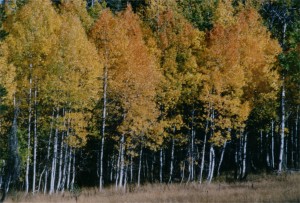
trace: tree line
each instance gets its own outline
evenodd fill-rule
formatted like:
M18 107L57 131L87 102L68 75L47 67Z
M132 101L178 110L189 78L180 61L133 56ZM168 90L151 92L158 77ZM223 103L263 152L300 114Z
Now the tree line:
M222 175L232 179L245 180L248 173L276 172L281 173L286 170L298 170L300 161L299 120L300 88L300 31L300 5L298 1L214 0L156 0L134 1L114 0L102 1L62 0L58 1L15 0L2 2L1 10L0 55L0 185L5 195L10 187L33 194L40 192L45 194L62 193L66 190L72 191L79 187L97 186L101 192L104 186L115 185L116 189L125 189L128 184L187 182L210 183L214 178Z

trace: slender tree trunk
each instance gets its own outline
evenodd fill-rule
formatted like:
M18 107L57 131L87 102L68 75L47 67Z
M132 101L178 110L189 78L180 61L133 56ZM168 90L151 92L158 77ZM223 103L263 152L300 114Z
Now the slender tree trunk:
M103 90L103 106L102 123L102 137L101 141L100 158L100 171L99 186L99 190L102 191L103 183L103 156L104 152L105 134L106 121L107 107L107 93L108 73L108 69L106 65L104 67Z
M201 163L200 168L199 183L202 184L202 180L204 167L205 159L205 152L207 135L205 132L204 138L202 152Z
M46 168L45 167L40 175L38 185L37 193L39 193L42 180L43 176L43 175L45 172Z
M195 129L193 129L192 132L192 141L191 145L192 143L191 150L192 155L191 159L192 157L191 162L191 181L194 181L194 176L195 172L194 171L195 155L194 149L195 135Z
M50 189L49 193L50 195L54 193L55 189L56 170L57 158L57 141L58 129L56 128L55 132L54 141L53 156L52 161L51 174Z
M116 171L115 186L116 190L118 189L118 185L120 173L120 167L121 153L122 144L120 140L119 149L117 163Z
M160 183L162 183L163 177L163 172L162 174L163 170L163 151L161 147L160 150Z
M27 194L29 190L29 169L30 161L31 141L31 127L32 109L31 99L32 97L32 79L31 74L32 68L32 64L30 64L30 72L29 87L28 104L28 132L27 149L27 153L26 166L25 183L25 193Z
M243 159L242 168L242 179L246 178L246 165L247 161L246 163L247 157L247 139L248 133L246 133L248 132L244 133L243 146L243 157L242 161Z
M209 167L209 172L207 180L210 184L213 177L215 165L215 154L212 143L210 147L210 152Z
M222 150L220 159L217 171L217 176L221 175L220 174L220 170L223 160L226 147L227 143L227 140L225 140Z
M280 173L282 172L283 164L284 149L284 145L285 127L285 88L284 83L282 87L281 104L281 111L282 115L281 122L280 142L280 147L279 160L278 169L278 173ZM283 84L284 82L284 77L283 79Z
M56 170L57 159L57 155L58 145L57 147L58 141L58 129L56 126L54 138L53 155L52 161L51 174L50 190L49 193L50 195L54 193L55 189ZM56 119L58 120L59 110L58 108L57 110L57 115Z
M35 194L36 184L36 165L37 149L37 87L35 87L34 94L34 107L35 111L34 118L34 145L33 162L33 178L32 191L33 195Z
M58 173L59 171L57 185L56 189L56 193L61 189L60 186L61 186L62 172L63 156L63 151L64 141L63 143L64 137L64 132L62 132L62 134L60 146L60 151L59 162L59 166Z
M134 182L133 181L133 159L131 155L130 157L130 183Z
M73 148L69 147L69 153L68 168L67 183L67 190L71 189L70 188L70 186L71 172L72 158L72 149Z
M194 123L194 117L195 111L194 106L193 104L192 115L192 122L191 126L192 124L191 131L191 142L190 159L190 180L193 181L194 181L194 161L195 163L194 158L195 160L194 154L195 156L194 147L195 134Z
M68 145L65 144L65 148L64 159L64 163L63 170L62 181L60 187L61 193L64 193L65 183L67 174L66 174L68 159ZM67 137L68 135L68 130L67 132Z
M171 159L170 168L169 183L171 183L172 182L173 170L174 167L173 166L174 162L173 164L174 160L174 154L175 140L176 139L172 138L172 147L171 151L172 149L171 154Z
M266 136L266 158L267 168L269 169L271 165L270 162L269 146L269 135L267 131Z
M115 161L115 157L113 153L112 155L111 167L110 174L110 179L111 183L113 180L113 176Z
M75 149L73 149L72 157L73 157L72 173L71 190L72 191L74 191L74 186L76 174L76 170L75 165L76 167L75 163L76 165L76 158Z
M128 169L128 165L126 165L125 168L125 174L123 187L123 191L125 194L127 185Z
M48 176L49 168L50 152L51 148L52 132L53 128L54 116L54 108L53 110L52 116L51 118L50 131L48 144L47 151L47 161L45 167L46 171L45 172L44 187L44 196L47 192L47 188Z
M138 177L138 187L140 187L140 181L141 173L142 163L142 159L143 149L141 145L141 147L139 157L139 162Z
M125 164L124 155L125 148L124 150L125 137L123 133L122 135L121 142L121 146L120 167L119 183L119 188L122 188L124 180L124 168Z
M204 170L205 156L206 147L207 137L208 129L209 121L207 120L205 133L203 142L202 155L201 159L200 172L199 179L199 183L202 184L203 170Z

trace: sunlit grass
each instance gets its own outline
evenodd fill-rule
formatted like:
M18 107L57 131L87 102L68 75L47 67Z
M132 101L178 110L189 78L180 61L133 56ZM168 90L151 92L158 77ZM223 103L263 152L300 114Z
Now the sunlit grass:
M205 184L200 185L196 183L182 184L173 184L169 185L163 184L150 184L144 185L139 188L131 186L128 186L126 194L124 191L116 191L114 187L106 188L103 192L99 193L97 188L86 188L78 189L72 193L57 194L52 196L40 194L24 196L24 193L12 192L6 202L81 202L85 203L94 202L151 202L155 203L160 202L300 202L300 174L294 174L288 175L284 174L282 175L249 176L249 181L242 182L228 183L220 181L216 181L209 185Z

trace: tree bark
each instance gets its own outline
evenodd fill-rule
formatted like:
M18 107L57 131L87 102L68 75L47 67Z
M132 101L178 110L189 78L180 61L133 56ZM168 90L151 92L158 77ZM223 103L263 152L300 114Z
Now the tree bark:
M141 147L139 157L139 162L138 177L138 187L140 187L140 181L141 173L142 163L142 159L143 149L141 145Z
M120 160L120 168L119 183L119 188L122 188L124 180L124 165L125 167L124 153L125 149L124 148L125 138L124 134L122 134L121 141L121 147L120 151L121 149Z
M35 194L36 184L36 164L37 160L36 162L37 154L37 87L35 87L34 94L34 107L35 111L34 118L34 145L33 162L33 178L32 191L33 195Z
M190 178L188 178L192 181L194 181L194 158L195 160L194 153L195 155L194 148L195 133L194 124L194 117L195 111L194 106L193 104L192 117L192 122L191 126L192 124L191 131L191 142L190 159Z
M209 167L209 174L207 179L208 183L211 183L212 177L213 179L215 164L215 152L212 144L211 144L210 148L210 152Z
M76 158L75 149L73 149L72 157L73 157L72 173L71 190L72 191L74 191L74 186L76 174L76 166L75 168L76 164Z
M53 108L53 110L51 120L50 128L49 141L48 140L47 155L45 169L46 169L45 173L44 186L44 196L47 192L47 186L48 178L49 166L50 154L51 146L52 134L53 126L54 118L54 114L55 112Z
M209 122L207 118L207 120L205 132L203 143L202 154L201 160L200 171L199 179L199 183L202 184L203 170L204 170L205 156L206 146L207 138L208 128Z
M175 140L176 139L172 138L172 144L171 155L170 170L169 179L169 183L173 182L172 181L173 171L174 165L173 167L174 162L173 164L174 160L174 154Z
M281 124L280 141L280 147L279 160L278 169L278 173L281 173L283 169L283 165L284 147L285 127L285 88L284 84L282 86L281 104L281 113L282 115L281 120ZM283 79L283 83L284 83L284 78Z
M221 175L220 174L220 170L223 160L226 147L227 143L227 140L225 140L222 150L220 159L217 171L217 176Z
M99 186L99 190L102 191L103 183L103 156L104 152L105 134L106 123L107 101L107 96L108 70L107 66L105 64L104 69L103 87L103 102L102 127L102 135L100 153L100 163Z
M200 168L199 183L202 184L203 173L205 160L206 143L207 141L207 135L209 131L209 122L211 118L211 123L214 117L214 113L212 107L212 106L209 102L209 109L208 114L206 120L205 133L203 142L202 155Z
M30 145L31 139L31 126L32 108L32 100L31 102L32 94L32 79L31 75L32 69L32 64L30 64L29 88L28 101L28 131L27 149L26 169L25 180L25 193L27 194L29 190L29 171L30 159L31 143Z
M64 132L62 132L61 135L60 151L59 161L58 178L56 190L56 194L60 189L61 184L62 172L63 156L64 138ZM64 121L63 126L66 127L65 118ZM64 109L63 110L63 116L65 116Z
M244 133L243 144L243 156L242 161L243 159L242 168L242 179L245 179L246 177L246 166L247 160L246 162L247 158L247 141L248 133L246 133L248 132Z
M72 149L73 148L69 147L69 153L68 168L67 183L67 190L71 189L70 188L70 182L71 172L72 158Z
M163 151L161 147L160 149L160 183L162 183L163 177Z
M54 138L53 155L52 161L51 174L50 190L49 193L50 195L54 193L55 189L56 170L57 158L57 153L58 145L57 147L58 141L58 129L56 126ZM57 114L56 118L58 121L59 109L57 109L57 110Z

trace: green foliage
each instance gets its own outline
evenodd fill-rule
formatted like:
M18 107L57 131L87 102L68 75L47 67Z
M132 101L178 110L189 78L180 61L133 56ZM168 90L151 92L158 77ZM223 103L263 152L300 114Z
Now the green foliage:
M217 2L218 1L212 0L179 0L178 3L179 7L181 8L184 15L194 26L203 31L212 29L213 25L214 14Z

